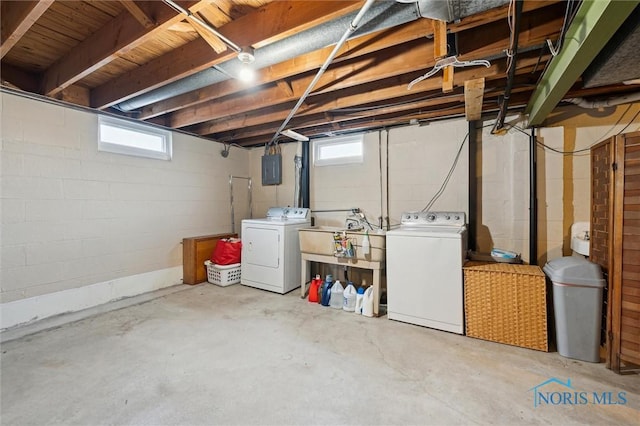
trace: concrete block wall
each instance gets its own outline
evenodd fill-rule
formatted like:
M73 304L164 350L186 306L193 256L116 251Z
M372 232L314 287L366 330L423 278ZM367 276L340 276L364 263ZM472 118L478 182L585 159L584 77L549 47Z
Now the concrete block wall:
M442 195L434 202L430 210L437 211L463 211L468 215L468 166L469 162L468 147L468 123L462 119L435 122L423 127L416 125L396 128L389 131L389 219L393 227L399 224L401 215L405 211L422 211L439 191L454 162L457 153L461 149L457 164Z
M565 189L567 185L572 185L571 180L565 169L565 161L572 159L545 148L539 145L537 149L538 181L538 243L539 247L537 260L539 265L543 265L549 260L563 256L563 247L565 236L565 230L563 230L565 201L570 202L570 200L565 200ZM539 129L537 136L537 141L559 151L564 151L564 128L560 127ZM589 176L589 170L585 168L583 172Z
M221 157L222 144L173 132L173 159L169 161L140 158L97 151L97 115L2 92L1 171L1 219L0 296L3 304L161 270L182 268L182 237L230 231L229 174L248 175L249 157L248 150L233 149L227 159Z
M492 121L485 123L478 141L479 156L477 165L478 177L478 216L477 251L487 253L496 248L514 251L521 254L528 261L529 221L529 139L527 135L514 129L508 131L502 135L491 135Z
M434 123L426 127L412 126L364 134L364 163L315 167L310 159L310 197L312 210L326 210L360 208L372 224L379 224L379 218L389 216L392 225L399 224L401 212L411 210L421 210L438 190L444 179L467 132L467 125L463 119ZM286 143L281 145L283 160L283 184L276 186L261 186L261 157L264 153L264 148L256 148L251 151L251 174L254 184L253 198L254 202L254 218L263 216L269 206L293 205L294 193L294 157L300 150L299 143ZM467 212L468 191L467 186L468 146L466 141L458 163L445 192L433 206L434 210L459 210ZM317 225L343 226L347 212L314 213ZM386 210L386 191L387 137L389 148L389 211Z

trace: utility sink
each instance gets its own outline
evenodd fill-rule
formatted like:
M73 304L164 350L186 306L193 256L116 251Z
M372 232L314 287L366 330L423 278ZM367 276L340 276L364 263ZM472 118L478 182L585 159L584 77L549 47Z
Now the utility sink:
M374 231L369 231L370 251L370 255L363 256L362 243L365 235L365 231L357 231L346 229L340 227L322 226L318 226L299 230L300 252L305 253L333 256L335 247L334 242L334 233L344 234L355 247L355 257L350 258L378 262L384 262L386 257L386 236L384 232Z
M589 256L590 248L590 241L583 238L577 236L573 236L571 240L571 249L577 253L585 256Z

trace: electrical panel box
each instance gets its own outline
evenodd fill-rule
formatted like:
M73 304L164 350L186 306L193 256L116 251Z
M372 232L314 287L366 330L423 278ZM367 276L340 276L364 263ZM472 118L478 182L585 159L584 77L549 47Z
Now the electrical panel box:
M281 184L282 178L282 159L281 154L277 154L273 155L262 155L262 185L277 185Z

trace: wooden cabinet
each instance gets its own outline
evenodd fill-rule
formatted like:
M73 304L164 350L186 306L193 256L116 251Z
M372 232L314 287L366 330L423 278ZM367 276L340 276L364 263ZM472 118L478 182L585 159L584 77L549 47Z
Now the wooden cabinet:
M591 150L591 229L590 260L601 265L607 277L606 308L607 316L606 321L607 367L617 372L640 365L640 131L612 137L594 146Z
M183 283L192 285L207 281L207 274L204 262L210 258L218 241L223 238L236 238L238 234L218 234L214 235L208 235L184 238L182 242L183 246Z

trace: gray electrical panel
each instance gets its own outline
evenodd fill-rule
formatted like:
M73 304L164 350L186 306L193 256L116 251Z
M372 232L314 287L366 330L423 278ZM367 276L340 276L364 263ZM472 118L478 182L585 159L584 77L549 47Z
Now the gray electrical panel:
M277 185L281 184L282 178L282 159L281 154L276 154L272 155L262 155L262 185Z

